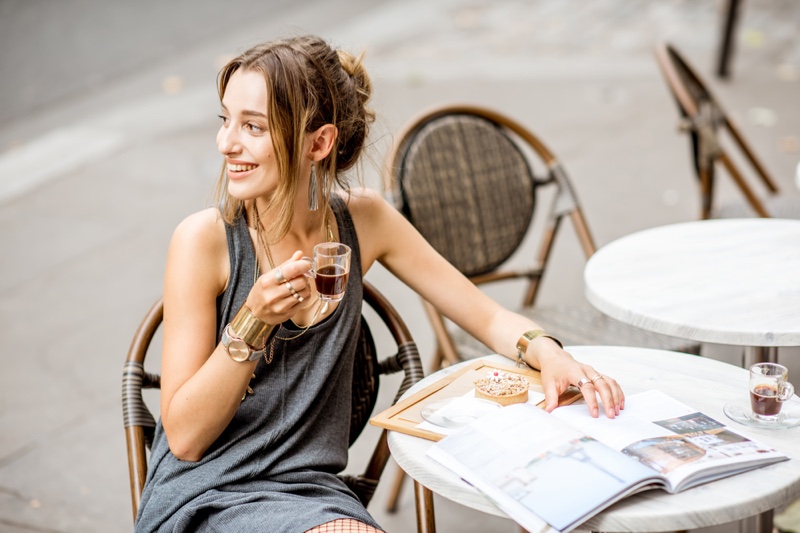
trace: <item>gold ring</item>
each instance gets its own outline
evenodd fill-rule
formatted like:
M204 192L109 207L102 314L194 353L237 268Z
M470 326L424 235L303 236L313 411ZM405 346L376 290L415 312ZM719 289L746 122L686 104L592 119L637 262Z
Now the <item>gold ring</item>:
M599 380L604 379L604 376L600 375L601 374L596 374L595 376L591 378L591 382L594 383Z
M579 380L576 386L579 390L580 389L585 385L589 384L592 382L590 380L584 377Z
M283 275L281 271L280 267L277 267L274 272L274 276L278 283L283 283L287 281Z
M301 296L296 291L292 293L292 296L299 302L303 302L304 300L305 299Z
M289 281L286 281L284 284L285 288L293 295L297 294L296 290L294 288Z

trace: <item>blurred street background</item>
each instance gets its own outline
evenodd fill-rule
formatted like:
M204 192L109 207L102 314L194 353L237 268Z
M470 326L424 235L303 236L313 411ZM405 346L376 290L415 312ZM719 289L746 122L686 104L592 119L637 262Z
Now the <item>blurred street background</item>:
M345 1L233 0L0 0L0 407L0 532L124 532L132 527L120 393L121 370L133 333L146 310L160 294L166 251L173 228L187 215L210 205L211 190L222 163L215 145L219 106L215 86L215 73L229 58L262 40L313 32L354 53L363 51L374 82L374 108L378 115L361 177L367 186L381 189L384 159L396 133L411 117L436 104L460 102L493 107L529 127L560 157L573 180L598 246L643 228L697 219L701 210L686 137L677 130L677 111L654 60L653 46L662 39L672 43L699 68L726 109L734 116L786 195L798 195L800 151L800 3L795 0L742 0L727 81L714 76L726 2L715 0L349 0ZM571 235L559 241L540 295L541 303L575 303L583 298L583 253ZM408 322L426 361L434 344L418 298L379 266L367 276L387 295ZM519 531L517 525L436 498L437 524L441 532ZM408 484L396 514L385 513L386 490L395 468L390 464L369 510L388 531L415 531L413 496ZM739 348L707 345L703 354L739 364ZM800 379L800 350L789 349L779 352L796 384ZM519 287L511 285L492 295L511 304L519 302ZM712 529L716 532L739 531L736 524ZM158 351L148 361L158 370ZM737 196L725 185L723 195Z

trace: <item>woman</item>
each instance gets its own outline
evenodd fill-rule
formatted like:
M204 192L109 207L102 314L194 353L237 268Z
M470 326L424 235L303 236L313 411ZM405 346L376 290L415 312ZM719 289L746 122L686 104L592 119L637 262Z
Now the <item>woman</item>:
M161 410L136 531L381 531L371 516L335 475L346 466L353 357L361 310L361 278L377 260L447 316L497 352L517 359L519 342L526 363L541 370L549 411L556 407L558 395L572 384L580 384L592 415L598 416L598 394L609 417L617 415L625 398L616 382L575 361L555 340L540 333L536 324L497 305L447 263L381 195L367 190L348 191L342 174L357 163L374 116L366 106L372 87L360 60L331 48L320 38L305 36L258 45L224 66L218 78L222 122L216 141L226 163L217 190L218 206L189 216L177 228L170 243L165 278ZM345 297L339 302L322 302L307 274L314 245L327 241L343 242L353 249ZM423 276L416 266L427 265Z

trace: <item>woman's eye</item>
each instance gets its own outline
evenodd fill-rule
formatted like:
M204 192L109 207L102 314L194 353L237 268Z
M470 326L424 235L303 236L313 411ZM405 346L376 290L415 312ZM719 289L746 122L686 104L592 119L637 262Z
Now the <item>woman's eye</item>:
M245 126L248 130L254 133L261 133L265 130L262 127L256 124L251 123L247 123Z
M227 117L223 115L218 115L218 118L222 120L223 125L227 125L228 124L230 119Z

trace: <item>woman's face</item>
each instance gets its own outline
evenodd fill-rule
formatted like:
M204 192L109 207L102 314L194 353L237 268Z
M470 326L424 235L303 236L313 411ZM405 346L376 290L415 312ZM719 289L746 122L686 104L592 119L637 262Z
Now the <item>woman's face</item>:
M265 80L261 74L255 71L237 70L230 78L222 100L222 109L221 114L222 124L217 135L217 144L219 152L226 158L229 194L241 201L272 194L277 188L279 172L271 137L268 130L267 111L267 92Z

